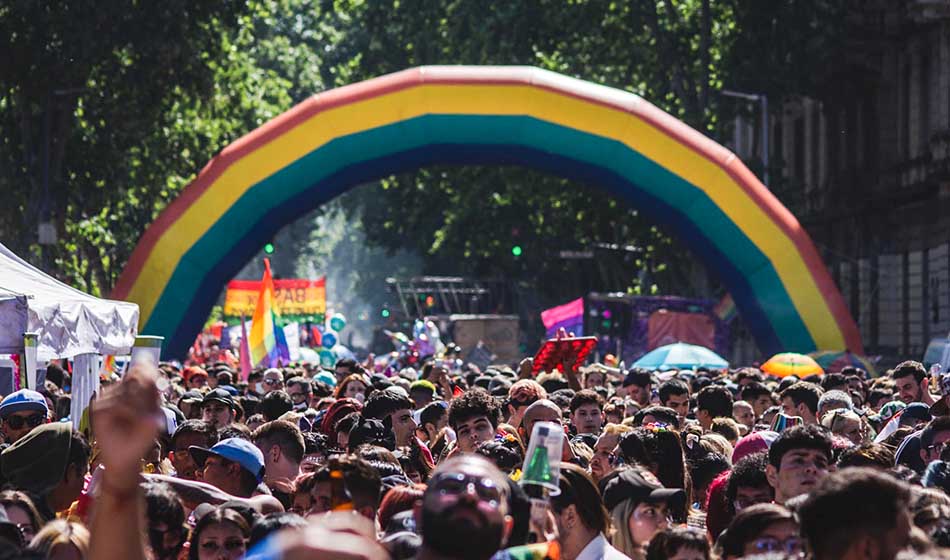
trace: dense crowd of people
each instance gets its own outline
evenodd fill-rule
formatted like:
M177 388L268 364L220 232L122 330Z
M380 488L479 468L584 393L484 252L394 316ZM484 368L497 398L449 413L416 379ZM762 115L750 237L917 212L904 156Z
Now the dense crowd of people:
M878 559L950 557L950 411L947 406L948 379L937 379L918 362L907 361L875 378L858 368L800 378L770 376L755 368L723 370L628 371L595 364L532 375L532 361L485 369L439 357L387 376L353 360L340 360L333 369L307 364L255 370L244 380L225 362L189 366L137 364L122 378L107 379L75 431L70 417L69 374L51 364L42 391L18 390L0 401L0 558L266 559L275 558L458 559L522 558L690 560L750 558ZM523 478L526 450L535 425L560 424L565 434L554 491L540 492Z

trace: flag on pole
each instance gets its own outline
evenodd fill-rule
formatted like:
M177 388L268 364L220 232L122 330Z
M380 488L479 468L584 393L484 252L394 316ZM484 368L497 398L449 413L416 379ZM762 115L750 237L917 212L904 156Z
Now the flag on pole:
M281 328L277 323L278 312L274 299L275 294L269 259L264 259L265 268L252 321L251 330L249 337L250 361L252 365L263 365L267 367L277 367L281 358L289 362L289 352Z
M565 304L541 312L542 321L546 329L546 336L551 339L555 336L558 329L563 328L578 337L583 336L584 310L584 298L579 298Z
M247 381L252 368L250 354L250 350L247 330L245 318L242 313L241 320L241 341L239 350L240 376L243 381Z
M724 322L731 322L738 314L736 305L731 295L727 293L722 298L718 304L713 308L713 312L718 318Z

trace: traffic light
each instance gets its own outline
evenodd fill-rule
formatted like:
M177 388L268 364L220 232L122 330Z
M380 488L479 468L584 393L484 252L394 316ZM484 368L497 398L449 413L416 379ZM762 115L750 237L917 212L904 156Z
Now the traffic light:
M275 250L274 244L269 242L264 245L264 250L265 254L273 254Z
M388 308L383 308L380 313L383 318L387 318L390 317L390 312Z
M519 245L514 245L511 249L512 256L519 257L522 255L522 247Z

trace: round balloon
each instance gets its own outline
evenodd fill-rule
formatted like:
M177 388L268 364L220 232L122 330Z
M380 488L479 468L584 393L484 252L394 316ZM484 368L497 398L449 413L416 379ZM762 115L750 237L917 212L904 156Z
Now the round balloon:
M343 330L346 324L346 319L344 315L340 313L336 313L331 316L329 323L331 328L335 331L339 332Z
M337 343L337 338L335 334L331 332L327 332L323 334L321 343L324 348L329 349L334 347Z
M332 351L326 348L324 348L319 351L320 362L321 366L326 367L333 367L336 362L336 358Z

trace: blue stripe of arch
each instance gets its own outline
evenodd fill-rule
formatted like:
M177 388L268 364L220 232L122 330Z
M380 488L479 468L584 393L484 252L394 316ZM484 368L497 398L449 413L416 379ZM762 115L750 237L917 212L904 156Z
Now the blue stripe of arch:
M727 286L760 348L769 354L787 349L757 300L752 287L741 272L734 267L729 258L715 247L691 218L614 172L592 164L556 154L518 145L490 144L438 144L424 146L357 163L321 180L268 211L254 226L235 233L238 240L220 257L217 263L203 278L190 301L180 303L186 311L172 333L166 333L166 354L178 357L184 356L204 322L224 283L236 274L260 248L261 240L273 236L281 227L354 186L387 176L435 164L488 165L516 164L602 187L629 202L635 207L650 210L658 222L670 228L706 266L717 273L723 283ZM160 317L159 310L175 304L165 301L167 293L163 293L144 332L160 331L161 327L152 327L152 318ZM811 340L806 328L801 324L803 336Z

